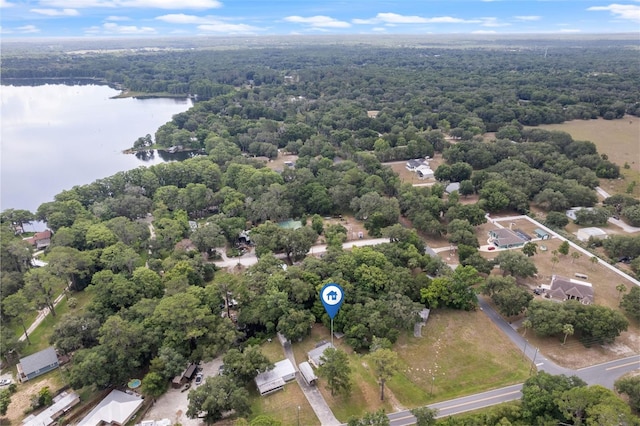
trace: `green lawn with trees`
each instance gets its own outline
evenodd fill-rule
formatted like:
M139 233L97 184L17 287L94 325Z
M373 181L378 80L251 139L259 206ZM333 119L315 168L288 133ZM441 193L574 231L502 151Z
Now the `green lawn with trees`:
M637 321L638 307L631 292L621 298L623 311L596 306L555 305L533 302L513 283L537 273L531 245L525 253L502 252L491 262L480 256L475 228L485 222L485 213L528 214L534 206L552 226L566 226L563 210L572 206L594 207L577 215L579 225L596 225L617 214L629 224L637 223L637 199L615 196L599 206L595 188L601 180L617 179L621 170L590 142L574 140L568 133L525 127L574 119L613 118L640 114L640 81L636 51L625 48L625 41L557 42L544 58L534 41L521 40L519 49L358 46L309 45L301 47L131 53L77 56L61 53L2 53L2 82L52 77L91 77L135 91L198 95L193 107L159 128L152 139L158 147L182 146L205 151L206 155L122 172L62 191L34 212L6 209L0 213L1 316L12 328L2 327L0 353L10 364L48 342L74 357L68 371L71 387L121 385L131 377L142 377L148 395L156 398L181 364L227 354L234 374L209 380L190 395L189 416L204 412L211 423L230 409L250 417L250 375L244 362L267 368L254 346L279 331L292 340L305 339L314 323L330 324L317 295L324 283L337 282L345 289L345 301L333 324L351 350L367 361L369 378L383 389L401 389L403 381L392 377L403 361L397 342L412 330L422 308L468 316L476 307L476 291L487 291L504 315L526 314L537 334L567 337L569 328L587 345L609 343L627 328L628 318ZM403 161L437 154L446 161L435 170L436 185L415 187L402 181L384 161ZM260 261L247 269L222 272L209 259L217 250L240 251L239 233L248 229ZM323 217L351 215L373 236L389 236L390 243L344 251L340 243L350 236L346 225L323 226ZM31 248L18 234L24 223L43 220L54 234L43 258L50 263L40 269L30 266ZM600 243L608 256L628 256L633 273L640 274L640 237L615 236ZM439 258L428 255L419 233L443 238L459 247L462 265L454 271ZM37 307L54 311L25 345L16 338ZM273 171L255 156L277 158L279 151L297 155L295 166ZM67 300L53 310L53 300L68 286L70 298L83 301L81 310L70 309ZM306 257L311 246L323 238L329 246L322 258ZM345 378L325 371L335 393L348 389ZM577 418L583 414L564 408L576 395L566 395L554 408ZM277 224L292 217L304 225L293 231ZM444 194L447 183L460 182L460 193ZM485 279L497 263L505 277ZM134 141L137 149L149 148L150 136ZM478 203L469 206L460 196L477 195ZM223 404L210 395L234 395ZM196 250L183 249L184 239L192 240ZM487 384L465 383L466 390ZM560 246L557 260L569 253ZM486 132L496 132L489 141L482 137ZM465 389L447 389L450 396ZM227 304L233 299L233 316Z

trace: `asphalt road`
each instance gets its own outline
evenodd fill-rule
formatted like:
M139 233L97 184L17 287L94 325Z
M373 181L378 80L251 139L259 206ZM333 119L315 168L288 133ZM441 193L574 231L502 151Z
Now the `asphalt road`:
M514 343L532 363L532 370L536 369L552 374L577 375L590 385L598 384L611 389L616 379L626 373L640 368L640 354L577 370L573 370L561 367L541 355L537 348L532 346L486 302L479 297L479 305L482 310ZM510 386L429 405L427 407L438 410L438 418L450 416L487 407L506 402L520 399L522 395L521 391L523 384L516 384ZM388 414L391 426L406 426L415 424L416 419L408 410Z

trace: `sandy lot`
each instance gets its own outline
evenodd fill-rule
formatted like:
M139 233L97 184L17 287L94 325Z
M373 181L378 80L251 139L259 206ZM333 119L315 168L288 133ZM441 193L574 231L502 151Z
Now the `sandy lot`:
M148 411L143 420L159 420L167 418L174 423L179 423L185 426L200 426L205 423L196 419L191 419L186 416L188 405L188 397L189 390L181 392L181 389L169 389L166 393L159 398L151 409ZM204 379L218 374L218 370L222 362L222 358L217 358L209 362L201 364L203 371ZM193 389L195 386L195 381L191 385Z

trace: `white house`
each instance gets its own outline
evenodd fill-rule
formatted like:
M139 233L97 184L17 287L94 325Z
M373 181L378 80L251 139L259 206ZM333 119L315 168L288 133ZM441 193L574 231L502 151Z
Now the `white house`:
M286 382L296 379L295 378L296 369L289 359L286 359L275 363L274 368L256 376L255 382L259 391L262 396L275 392L284 388Z
M330 348L333 348L332 344L327 342L320 345L308 352L308 362L316 368L323 364L320 358L321 358L325 351Z
M595 227L590 227L584 228L578 230L577 234L577 238L581 241L588 241L591 237L599 239L605 239L609 236L605 231L599 228Z
M78 424L78 426L98 426L103 424L116 425L121 426L126 424L134 415L143 403L143 399L140 396L119 391L120 390L113 390L93 409Z
M421 166L427 166L428 168L428 162L424 159L420 158L418 159L414 159L408 160L405 166L409 171L416 171L417 168Z
M434 176L434 171L427 165L419 165L415 170L415 171L420 179L424 179L433 178Z
M48 426L54 424L57 419L76 405L80 403L80 399L79 395L73 392L70 393L64 392L53 399L53 404L36 415L32 414L25 418L22 422L22 426Z

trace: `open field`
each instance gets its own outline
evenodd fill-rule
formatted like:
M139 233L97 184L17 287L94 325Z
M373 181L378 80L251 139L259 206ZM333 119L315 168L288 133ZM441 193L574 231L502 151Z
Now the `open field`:
M547 130L560 130L568 133L576 140L587 140L592 142L597 146L598 152L608 155L609 159L622 167L627 162L633 171L640 172L640 117L629 116L616 120L605 120L601 118L593 120L574 120L559 124L540 125L539 128Z
M628 185L633 181L638 182L631 195L640 198L640 118L627 115L623 119L613 120L605 120L601 118L594 120L574 120L559 124L541 125L537 127L544 129L565 131L570 134L574 140L587 140L592 142L597 146L598 152L606 154L610 160L620 166L624 179L614 180L601 180L601 186L610 193L617 193L624 194ZM625 163L629 165L629 169L624 168Z

